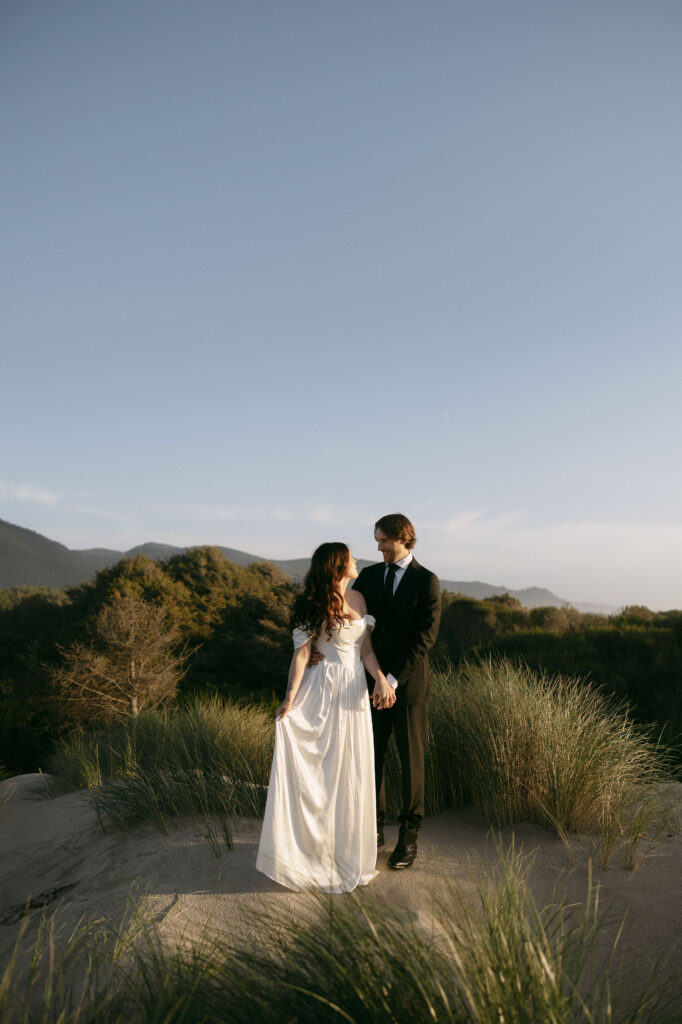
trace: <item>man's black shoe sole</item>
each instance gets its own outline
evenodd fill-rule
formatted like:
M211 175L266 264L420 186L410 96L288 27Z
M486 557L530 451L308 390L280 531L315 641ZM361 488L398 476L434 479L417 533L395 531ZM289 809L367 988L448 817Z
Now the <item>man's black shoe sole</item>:
M413 864L416 859L416 852L413 856L403 859L402 858L394 862L389 858L388 864L391 869L396 870L403 870L409 868Z

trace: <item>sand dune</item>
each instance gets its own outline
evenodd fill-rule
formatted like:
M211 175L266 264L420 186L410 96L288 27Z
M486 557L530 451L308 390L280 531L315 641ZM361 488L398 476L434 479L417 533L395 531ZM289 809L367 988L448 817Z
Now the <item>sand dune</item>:
M30 922L27 940L35 930L43 907L60 904L65 928L75 924L84 914L114 918L123 912L132 888L141 896L145 913L158 924L166 942L197 938L207 926L229 937L240 936L250 927L244 911L258 904L303 912L309 896L290 893L254 870L260 823L240 821L233 848L217 858L194 825L181 825L165 836L147 825L124 837L101 833L86 792L71 793L46 801L41 776L27 775L0 783L0 961L4 964L16 940L27 903ZM647 845L636 871L625 870L616 854L605 871L594 863L594 880L600 885L602 905L612 904L602 940L606 948L626 912L627 918L620 948L627 966L624 996L642 984L654 960L667 955L663 974L671 979L682 1017L682 839L678 833ZM464 893L474 891L472 856L496 857L494 837L484 820L472 808L438 814L425 823L417 861L409 872L392 873L385 864L398 828L387 829L388 848L379 855L380 876L367 888L389 901L400 901L426 928L444 887L454 880ZM536 900L545 902L560 878L568 896L579 902L584 900L593 842L587 837L572 838L568 846L533 824L502 829L502 839L534 855L531 883ZM682 784L670 789L682 807Z

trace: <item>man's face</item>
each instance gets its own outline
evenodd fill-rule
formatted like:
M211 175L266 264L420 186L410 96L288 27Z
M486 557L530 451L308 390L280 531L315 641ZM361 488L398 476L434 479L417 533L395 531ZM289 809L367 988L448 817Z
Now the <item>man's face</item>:
M375 532L375 539L377 542L379 552L381 553L386 564L391 564L402 559L409 553L409 549L399 540L387 537L385 533L378 528Z

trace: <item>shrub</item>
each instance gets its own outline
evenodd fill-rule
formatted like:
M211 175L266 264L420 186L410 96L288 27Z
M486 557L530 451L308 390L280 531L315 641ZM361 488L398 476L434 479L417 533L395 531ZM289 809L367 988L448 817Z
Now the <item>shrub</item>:
M179 632L170 622L164 606L147 602L132 591L115 596L101 608L93 628L93 641L86 645L78 642L65 652L63 662L53 673L53 687L56 700L64 710L65 716L79 723L93 723L124 718L129 714L137 715L144 707L156 707L165 700L175 696L187 656L186 651L178 653Z

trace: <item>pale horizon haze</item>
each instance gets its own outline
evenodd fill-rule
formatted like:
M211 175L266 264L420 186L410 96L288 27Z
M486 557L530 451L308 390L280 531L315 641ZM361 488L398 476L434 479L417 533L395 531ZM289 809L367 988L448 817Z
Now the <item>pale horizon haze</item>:
M515 589L541 585L569 601L682 609L682 477L679 470L682 357L682 131L682 6L675 0L585 2L344 0L116 0L6 0L0 7L1 244L0 249L0 517L75 548L128 548L150 540L178 545L217 544L272 558L306 557L323 540L344 539L359 558L377 558L371 527L380 514L401 510L416 523L418 559L448 580L481 580Z

